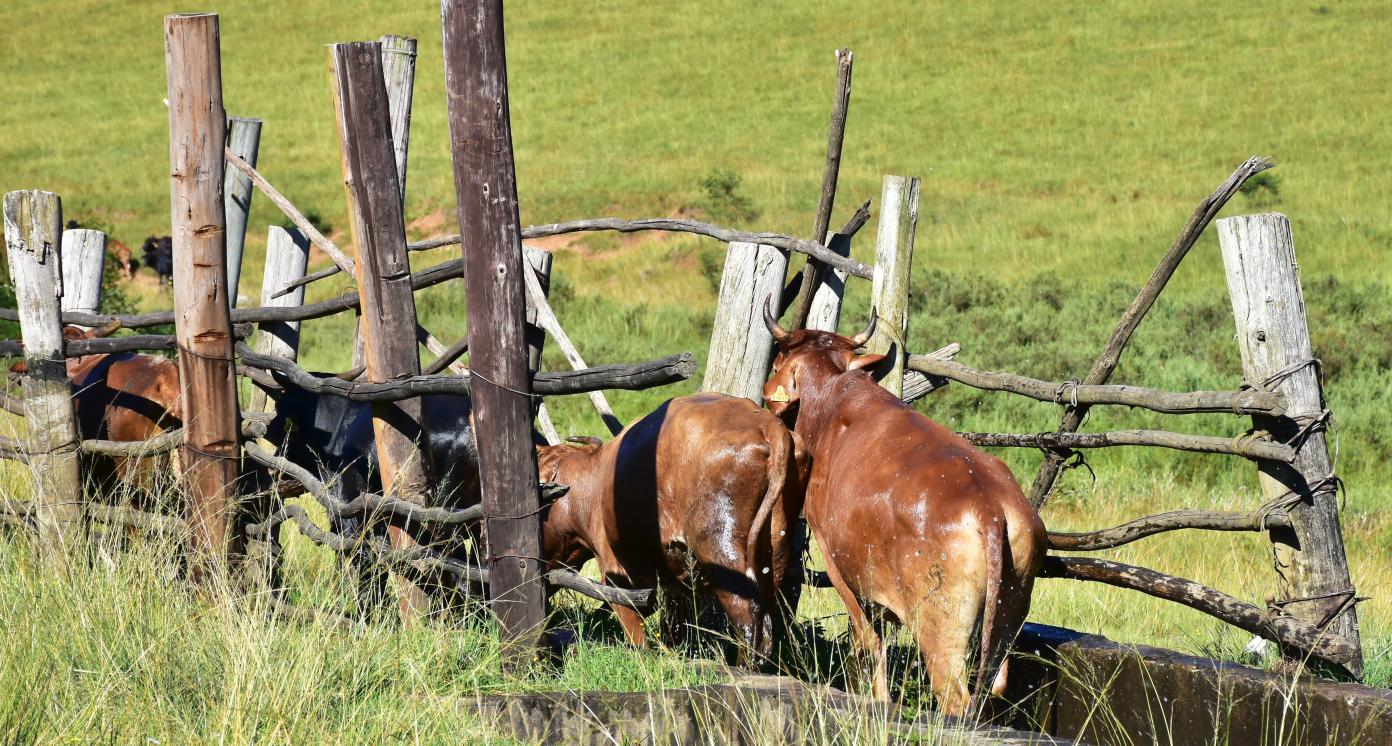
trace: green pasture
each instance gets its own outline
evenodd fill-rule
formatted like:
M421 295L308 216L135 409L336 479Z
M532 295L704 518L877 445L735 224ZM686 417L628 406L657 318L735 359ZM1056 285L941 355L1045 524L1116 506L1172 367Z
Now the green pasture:
M1385 63L1392 16L1380 2L1167 3L716 2L509 3L507 20L511 105L523 225L587 217L651 217L683 212L735 227L807 235L821 182L837 46L855 49L854 85L834 227L879 190L884 173L922 177L909 342L917 352L960 341L962 363L1058 380L1083 376L1126 306L1198 202L1251 154L1275 158L1272 175L1232 201L1223 215L1278 210L1291 218L1314 341L1336 427L1329 435L1346 488L1343 525L1360 605L1370 683L1392 686L1392 441L1384 422L1392 401L1392 201L1392 67ZM406 201L412 239L455 232L437 3L226 2L204 7L148 2L10 0L0 5L0 191L38 187L62 194L66 213L136 248L147 235L168 233L169 193L162 16L170 11L219 11L227 112L264 119L259 168L345 248L349 242L324 45L397 33L420 38ZM150 732L293 741L350 728L368 740L442 740L460 716L451 709L410 724L401 709L475 690L533 686L500 675L482 622L397 633L377 627L318 648L328 634L279 622L263 640L260 622L136 577L154 559L134 557L76 594L38 566L0 558L0 626L27 634L4 651L0 680L56 675L51 693L0 700L0 740L53 739L33 723L54 722L76 740ZM704 362L723 254L720 243L683 236L593 234L557 243L552 298L562 322L590 363L633 361L689 350ZM1090 468L1067 471L1043 518L1055 530L1092 528L1175 507L1245 509L1261 504L1253 467L1245 460L1158 450L1118 449L1087 454ZM1234 389L1242 379L1216 236L1202 237L1129 347L1113 380L1174 390ZM1031 618L1125 640L1237 659L1250 636L1173 605L1093 584L1041 580ZM1205 582L1260 606L1276 586L1262 535L1174 533L1102 554ZM922 411L960 430L1034 432L1056 428L1060 407L952 386L927 398ZM598 647L590 669L566 669L534 686L656 686L696 680L671 658ZM1171 417L1099 407L1084 429L1157 428L1237 437L1249 422L1225 415ZM301 363L320 371L349 367L351 322L343 317L305 323ZM419 294L420 320L448 343L467 329L460 282ZM240 294L258 298L266 225L285 222L268 200L255 196ZM549 402L563 432L605 434L583 396ZM661 390L609 397L626 421L700 385L697 379ZM173 300L144 269L118 302L143 309L168 308ZM834 596L813 590L801 612L833 635L845 627ZM851 280L845 328L865 322L868 283ZM300 557L307 589L337 577L328 559ZM295 720L309 691L329 702L324 722ZM1026 483L1041 460L1036 452L1001 453ZM853 245L858 260L874 261L874 219ZM310 301L335 295L352 284L341 276L312 287ZM22 495L25 473L1 466L0 489ZM739 183L724 194L702 186L725 172ZM414 258L419 267L459 256L456 248ZM109 631L77 642L79 621ZM129 624L159 639L125 641ZM547 349L546 368L566 366L556 349ZM375 662L406 650L403 667ZM197 666L181 669L185 647Z

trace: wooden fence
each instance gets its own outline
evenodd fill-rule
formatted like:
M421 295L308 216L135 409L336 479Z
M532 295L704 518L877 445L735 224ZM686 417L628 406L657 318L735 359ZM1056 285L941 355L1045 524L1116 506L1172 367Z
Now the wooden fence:
M690 352L635 364L587 366L545 298L550 263L524 259L523 240L586 231L666 231L708 236L729 245L704 387L758 400L774 346L761 320L764 299L773 294L813 327L835 330L846 280L871 280L873 304L886 320L870 347L895 354L886 384L910 402L950 382L1025 397L1063 408L1057 433L963 433L978 446L1042 448L1046 456L1030 496L1040 508L1076 449L1121 446L1159 447L1243 457L1257 462L1266 502L1246 512L1177 510L1086 533L1049 533L1055 552L1097 551L1174 530L1267 531L1275 547L1282 597L1264 610L1195 582L1113 562L1054 554L1044 576L1107 583L1180 603L1357 675L1363 670L1353 594L1338 524L1337 484L1322 432L1329 422L1305 317L1288 222L1277 214L1217 221L1248 386L1236 391L1171 392L1108 382L1129 339L1199 235L1246 180L1272 164L1251 158L1201 203L1124 315L1091 370L1081 380L1051 381L973 368L955 360L957 344L926 355L909 354L908 288L919 199L917 178L885 177L873 268L850 258L850 240L869 219L868 202L838 232L827 234L849 102L850 53L838 53L838 87L814 239L741 231L693 220L599 218L523 228L518 224L506 95L500 4L445 0L443 16L451 124L461 235L407 244L402 213L413 66L403 67L415 46L410 38L335 45L329 50L356 260L322 234L254 166L255 144L237 146L240 120L223 116L216 15L167 17L171 136L171 193L176 262L174 310L117 317L93 312L96 302L59 308L59 269L69 258L57 195L18 191L5 196L5 241L21 307L0 317L21 322L24 339L0 342L0 355L27 358L22 397L5 396L5 408L28 419L29 441L0 440L0 456L34 464L34 500L0 502L0 517L38 529L48 547L62 548L89 518L154 530L184 529L202 576L236 565L265 565L256 582L274 584L280 526L291 522L310 540L341 552L365 552L398 575L402 613L421 611L420 578L449 577L462 586L489 584L506 636L524 650L537 642L549 583L605 602L649 609L653 591L613 588L561 569L547 572L539 556L540 508L566 488L538 482L531 438L534 413L553 442L556 435L534 403L547 396L588 393L611 431L621 424L600 391L651 388L690 377L696 369ZM260 392L239 417L233 371L266 391L287 385L371 404L385 491L342 502L313 473L258 444L269 402ZM79 439L63 359L134 350L177 350L185 424L140 444ZM470 395L479 411L484 504L464 509L428 506L431 470L416 444L423 428L416 398L426 394ZM152 455L182 447L190 499L179 519L80 499L79 454ZM362 365L337 377L317 377L296 364L299 322L346 312L362 315ZM1088 408L1117 405L1169 414L1228 413L1253 420L1246 434L1211 436L1162 431L1078 432ZM253 188L283 212L298 232L272 228L260 307L235 308L240 243L226 228L239 221L244 234ZM392 526L385 541L368 530L346 536L316 526L303 509L272 496L249 500L235 493L242 458L301 485L332 517L376 517ZM413 293L467 275L469 328L481 332L447 347L415 319ZM480 522L487 526L486 566L470 564L417 541L421 526ZM173 323L176 333L63 341L62 325L136 329ZM339 272L354 274L359 290L306 306L304 286ZM462 258L411 272L407 253L463 244ZM542 331L561 347L573 371L538 372ZM309 246L320 248L334 264L306 275ZM807 265L784 287L792 254L804 254ZM100 273L100 263L84 259L72 274ZM417 341L438 356L422 371Z

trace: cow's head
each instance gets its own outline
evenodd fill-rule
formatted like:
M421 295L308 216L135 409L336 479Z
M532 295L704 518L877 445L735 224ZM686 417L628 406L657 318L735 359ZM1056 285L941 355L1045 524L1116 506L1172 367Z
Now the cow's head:
M771 376L764 386L763 395L771 412L790 423L795 420L802 390L812 381L824 380L847 371L873 367L886 358L877 354L857 354L856 349L864 345L871 337L877 324L877 315L873 308L868 326L861 332L849 338L830 332L806 329L787 331L779 325L773 314L774 299L770 297L764 311L764 322L778 346Z

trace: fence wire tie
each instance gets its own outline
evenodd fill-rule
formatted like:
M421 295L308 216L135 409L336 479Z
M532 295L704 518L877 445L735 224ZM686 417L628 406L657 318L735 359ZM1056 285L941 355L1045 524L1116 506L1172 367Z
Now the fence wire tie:
M176 345L176 349L179 354L186 354L199 359L236 364L236 359L235 354L226 357L214 355L201 354L185 347L181 345Z
M181 447L199 456L214 460L226 460L235 461L240 460L240 456L235 454L218 454L203 450L188 444L184 443Z
M470 377L475 377L494 387L517 394L528 397L529 399L538 400L543 399L540 395L510 387L497 382L484 375L475 368L469 368Z
M1078 405L1077 391L1081 383L1080 379L1074 378L1066 380L1059 384L1054 393L1053 398L1054 403L1058 405L1063 405L1065 396L1069 397L1069 407L1076 409Z
M1357 597L1355 588L1351 585L1338 590L1325 593L1293 598L1269 601L1268 610L1273 611L1278 614L1289 616L1285 608L1287 605L1338 598L1342 598L1341 602L1325 615L1315 626L1321 630L1359 601L1364 600Z

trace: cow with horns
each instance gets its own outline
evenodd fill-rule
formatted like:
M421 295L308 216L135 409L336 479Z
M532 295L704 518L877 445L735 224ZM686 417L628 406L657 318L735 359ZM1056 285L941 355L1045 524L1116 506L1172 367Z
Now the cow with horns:
M879 621L886 618L907 624L919 648L938 705L946 715L964 714L972 703L968 688L969 653L978 627L981 631L975 686L978 701L987 683L997 695L1005 689L1005 656L1028 611L1033 583L1045 559L1046 529L1004 463L980 451L952 431L918 413L876 383L870 374L885 356L856 353L872 336L877 321L873 312L868 328L851 338L816 330L785 331L766 307L764 320L779 349L763 393L771 408L803 438L813 462L804 501L806 519L823 554L831 582L848 609L857 645L874 656L874 693L888 700L886 657Z
M749 400L709 392L670 400L602 445L597 440L539 448L540 478L568 485L571 490L551 507L543 527L545 554L552 565L578 567L593 556L608 583L624 588L663 587L664 628L676 644L683 643L698 612L720 607L736 629L734 659L744 662L750 653L767 655L782 627L784 607L778 596L797 558L795 532L789 530L800 512L807 460L798 440L777 418ZM613 607L630 641L641 646L645 640L642 616L631 608Z

